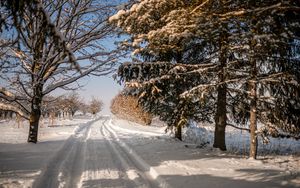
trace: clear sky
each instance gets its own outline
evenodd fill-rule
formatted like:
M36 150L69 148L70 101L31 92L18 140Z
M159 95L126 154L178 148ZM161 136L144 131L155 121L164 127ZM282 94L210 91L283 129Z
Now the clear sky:
M79 82L86 85L82 88L78 90L78 92L83 99L87 102L91 100L92 96L93 96L103 101L105 106L101 114L109 114L110 112L109 108L111 99L115 96L121 91L123 86L120 86L114 79L113 81L112 75L108 75L110 76L94 77L96 76L86 77Z
M82 100L87 103L94 97L103 101L104 103L104 107L101 113L101 114L106 115L110 114L110 101L122 90L123 86L122 86L115 81L112 77L112 75L109 75L105 76L98 77L94 76L91 76L85 77L79 80L79 83L84 86L75 91L79 93ZM69 93L71 91L67 91L59 89L53 93L55 94L53 95L60 95Z
M80 79L79 82L83 87L80 88L75 92L79 93L80 97L87 103L94 97L103 101L104 103L104 107L101 113L101 114L105 115L109 115L110 113L110 103L113 98L122 90L123 86L119 85L112 77L112 75L106 75L108 76L103 76L99 77L95 76L88 76ZM58 89L51 93L51 95L57 96L69 93L72 91L61 90L63 89ZM75 84L70 84L73 85Z

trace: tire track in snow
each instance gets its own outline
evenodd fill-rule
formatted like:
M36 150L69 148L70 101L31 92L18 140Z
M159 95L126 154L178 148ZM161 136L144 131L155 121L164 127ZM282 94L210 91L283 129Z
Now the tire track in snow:
M84 167L78 187L135 187L136 185L127 177L126 170L122 162L116 153L112 148L108 140L105 136L105 134L102 128L103 124L106 120L106 119L96 122L91 128L91 136L87 142L85 164L84 162Z
M77 128L71 136L67 139L62 147L52 158L37 180L33 183L33 187L41 187L45 188L56 187L119 187L170 187L164 180L159 177L155 170L146 163L130 148L126 144L122 142L113 129L109 127L108 118L101 119L98 119L82 125ZM101 159L106 158L106 160Z
M77 184L80 179L81 174L83 166L84 156L86 148L86 140L88 139L90 132L90 126L99 119L97 119L81 125L75 129L74 134L69 137L65 142L63 146L55 155L50 161L44 169L41 175L35 181L32 186L37 188L44 187L42 188L63 187L77 187Z
M119 130L119 131L128 133L141 135L154 136L160 136L164 135L162 133L152 132L148 132L140 130L137 130L139 131L124 128L117 126L112 122L114 120L110 119L109 122L110 127L114 128L114 130Z
M144 177L143 173L138 170L134 165L127 154L126 153L122 151L122 149L116 141L115 139L110 132L105 126L105 122L104 122L101 128L101 132L105 139L109 145L109 148L114 154L120 162L119 164L120 166L119 167L128 180L132 182L133 184L134 185L130 187L152 187L150 182L149 182L147 178Z
M105 122L103 124L104 133L105 133L105 129L109 135L106 135L113 139L116 146L117 145L119 149L119 154L123 153L123 157L127 159L127 161L133 165L135 169L135 172L142 177L144 181L148 183L148 186L153 187L158 187L169 188L171 187L165 180L161 178L157 172L156 173L155 169L145 162L137 153L118 137L117 133L110 127L111 121L109 121L109 124ZM124 156L125 154L127 156L125 157Z

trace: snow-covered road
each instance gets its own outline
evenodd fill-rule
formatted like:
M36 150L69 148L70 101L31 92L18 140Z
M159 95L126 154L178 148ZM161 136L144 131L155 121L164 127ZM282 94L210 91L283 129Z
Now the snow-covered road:
M74 133L66 140L61 148L51 157L46 166L39 176L33 181L33 187L106 187L168 187L167 183L160 179L150 166L139 157L135 152L119 139L115 130L111 129L111 119L104 117L97 120L82 124L75 129Z
M24 143L14 144L0 143L0 187L91 187L218 187L300 187L299 174L297 170L292 171L284 166L280 166L266 161L254 161L207 149L201 149L173 139L164 134L162 127L155 127L141 126L119 119L108 117L102 117L95 120L79 124L73 129L63 129L63 132L70 132L63 137L47 137L36 145ZM288 160L299 160L299 155ZM62 128L57 128L58 133L62 133Z

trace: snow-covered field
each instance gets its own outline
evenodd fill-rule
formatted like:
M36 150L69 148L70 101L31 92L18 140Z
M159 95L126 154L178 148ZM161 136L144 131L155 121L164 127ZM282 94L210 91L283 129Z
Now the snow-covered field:
M227 141L229 152L220 152L211 148L212 131L208 128L204 129L194 128L185 130L185 142L177 141L164 132L165 127L157 126L143 126L113 117L106 116L97 118L85 117L57 121L51 127L46 120L40 129L39 140L38 144L30 144L26 143L28 128L26 124L20 127L13 121L0 122L0 130L1 134L0 141L0 187L179 187L283 187L300 187L300 170L299 142L287 141L273 143L269 150L261 155L257 161L247 159L243 146L247 147L247 134L228 130ZM201 135L201 139L195 139L194 135ZM287 150L286 143L290 143Z

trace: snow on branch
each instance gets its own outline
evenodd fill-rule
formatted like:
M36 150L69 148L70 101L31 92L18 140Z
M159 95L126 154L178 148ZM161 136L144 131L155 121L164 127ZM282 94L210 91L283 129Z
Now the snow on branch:
M24 97L15 95L15 94L2 87L0 87L0 98L4 99L5 101L9 101L8 102L17 104L17 106L15 104L14 107L15 107L19 106L21 110L28 113L29 111L25 105L24 104L28 99Z
M29 114L26 112L25 112L19 108L12 104L8 104L6 103L0 102L0 108L1 110L5 110L12 111L18 114L22 117L26 119L29 119Z
M56 26L52 23L48 14L45 10L45 9L41 1L34 1L32 2L36 3L38 9L41 13L43 16L45 22L49 29L50 35L51 36L53 37L54 41L56 41L58 43L58 47L62 47L63 50L65 54L69 57L69 62L78 70L76 71L80 71L80 67L76 60L76 59L73 53L67 45L66 40Z
M203 7L210 1L212 0L207 0L203 2L191 11L191 13L193 13L199 10L203 10Z
M14 94L2 87L0 87L0 94L3 94L1 95L7 98L16 98L16 96Z
M212 89L224 84L237 83L241 83L239 84L246 83L248 81L249 77L245 77L243 78L230 79L223 81L225 82L216 82L218 81L211 82L207 84L201 84L196 86L191 89L186 91L180 95L180 97L185 98L190 98L188 97L195 95L193 94L205 92Z
M267 143L269 142L269 136L276 138L292 138L298 140L300 139L300 134L285 134L280 131L277 127L269 123L266 123L264 126L257 130L256 134L260 136L262 136L264 142Z
M246 131L250 133L250 129L241 127L239 127L235 125L228 123L227 124L227 125L237 129Z
M228 12L224 14L213 14L216 16L220 16L220 19L223 20L233 17L239 16L243 16L248 14L252 14L255 13L256 15L257 16L262 13L266 11L274 10L285 11L291 10L295 11L299 11L300 9L298 6L285 5L282 3L278 3L276 4L264 7L262 7L251 9L243 9L230 12Z
M13 48L9 48L12 50L16 57L18 57L24 68L24 71L25 69L27 73L32 74L32 72L31 68L32 68L29 62L27 62L26 58L27 56L21 51Z
M188 65L190 64L182 64L178 63L174 64L169 62L153 62L149 63L145 62L141 63L134 63L126 62L128 63L124 63L119 67L118 72L118 76L123 77L125 81L134 80L142 82L155 78L157 80L158 80L163 76L172 75L179 76L191 74L196 74L194 73L200 74L211 69L216 68L216 64L212 63L202 64ZM167 77L163 77L163 79L167 79Z

